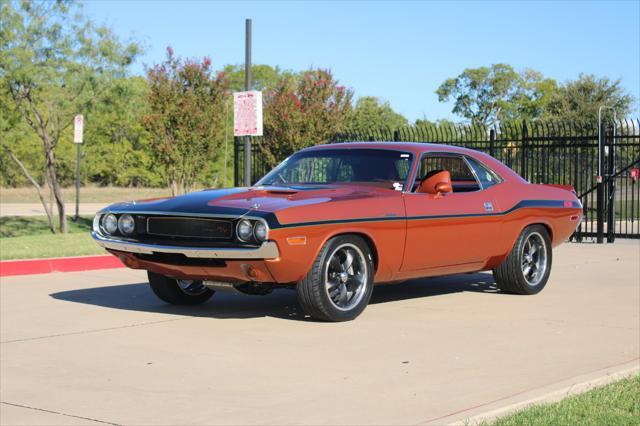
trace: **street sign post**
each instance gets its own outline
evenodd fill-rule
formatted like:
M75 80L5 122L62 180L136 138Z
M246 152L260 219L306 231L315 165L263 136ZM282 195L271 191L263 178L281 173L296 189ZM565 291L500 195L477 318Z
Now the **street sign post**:
M83 115L79 114L74 117L74 143L76 144L77 148L76 175L76 201L74 221L78 221L79 217L79 202L80 180L81 147L83 140L83 136L84 120Z
M251 53L252 51L252 19L246 19L245 24L245 91L251 91L253 86ZM251 178L251 139L248 134L244 139L244 185L249 187L252 183Z

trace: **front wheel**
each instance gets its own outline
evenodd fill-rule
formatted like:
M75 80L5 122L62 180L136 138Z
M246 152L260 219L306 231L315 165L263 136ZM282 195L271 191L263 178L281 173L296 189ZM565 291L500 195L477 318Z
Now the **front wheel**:
M362 238L354 235L345 235L332 238L322 248L311 270L303 280L297 285L298 299L304 311L315 319L335 322L352 320L362 313L369 302L373 290L374 280L374 267L370 248Z
M529 295L538 293L545 287L550 274L552 262L552 253L551 240L545 227L541 225L531 225L523 230L505 261L493 271L494 277L498 288L505 292L509 293Z
M163 275L148 271L148 277L150 286L155 295L165 302L176 305L192 305L204 303L213 296L214 291L204 286L201 281L189 280L181 280L168 277Z

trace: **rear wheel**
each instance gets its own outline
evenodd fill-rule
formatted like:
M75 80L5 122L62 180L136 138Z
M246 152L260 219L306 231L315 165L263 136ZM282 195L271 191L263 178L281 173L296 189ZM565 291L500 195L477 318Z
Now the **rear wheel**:
M168 303L178 305L193 305L203 303L213 296L214 291L205 287L201 281L191 280L181 280L168 277L163 275L148 271L148 277L150 286L153 292L162 300Z
M533 225L524 229L506 260L493 271L497 286L504 292L529 295L538 293L545 287L550 274L552 262L552 255L551 240L545 227L541 225Z
M372 294L374 269L370 248L362 238L352 235L334 237L326 243L321 250L311 270L304 279L297 285L298 299L304 311L316 319L327 321L347 321L356 318L366 307Z

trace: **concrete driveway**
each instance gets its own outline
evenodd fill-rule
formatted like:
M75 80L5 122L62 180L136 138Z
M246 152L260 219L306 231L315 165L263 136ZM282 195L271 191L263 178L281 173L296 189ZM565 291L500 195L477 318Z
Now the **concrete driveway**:
M371 306L356 321L338 324L316 323L302 317L293 291L281 291L265 297L218 294L204 306L185 308L167 306L150 294L143 271L118 270L3 278L0 286L1 316L0 424L443 424L535 397L577 382L640 365L640 243L624 241L612 245L566 244L556 250L551 281L539 296L515 296L496 293L491 275L486 273L417 281L376 289Z

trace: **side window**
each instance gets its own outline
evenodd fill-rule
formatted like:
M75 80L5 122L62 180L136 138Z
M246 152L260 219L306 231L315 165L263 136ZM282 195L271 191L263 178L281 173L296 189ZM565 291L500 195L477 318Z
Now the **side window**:
M486 189L500 182L501 180L496 173L491 170L473 158L467 156L467 159L472 168L473 168L476 175L481 184L483 189Z
M335 176L334 181L341 182L352 182L354 173L353 168L351 164L341 159L335 159L333 162L333 166L336 172L332 173L332 177Z
M473 173L461 155L439 155L427 155L422 158L420 163L416 180L416 188L420 182L433 172L445 170L450 172L453 190L454 193L459 192L468 192L480 190L480 186Z

